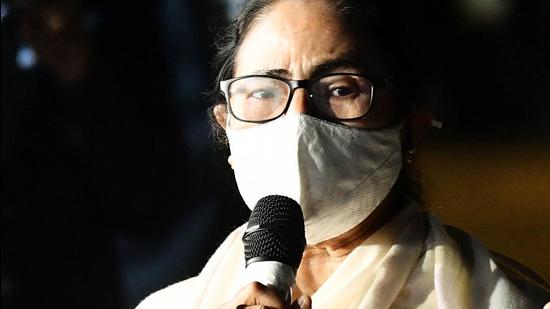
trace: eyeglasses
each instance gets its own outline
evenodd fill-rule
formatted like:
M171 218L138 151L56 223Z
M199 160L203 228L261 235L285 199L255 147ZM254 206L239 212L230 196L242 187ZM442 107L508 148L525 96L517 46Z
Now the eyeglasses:
M334 73L307 80L291 80L276 76L258 75L249 75L238 77L220 82L220 87L226 98L231 115L242 122L260 123L267 122L275 119L287 112L295 90L299 88L305 88L308 94L308 103L315 115L325 119L345 121L354 120L365 117L372 108L374 85L385 83L384 79L369 79L364 74L346 73Z

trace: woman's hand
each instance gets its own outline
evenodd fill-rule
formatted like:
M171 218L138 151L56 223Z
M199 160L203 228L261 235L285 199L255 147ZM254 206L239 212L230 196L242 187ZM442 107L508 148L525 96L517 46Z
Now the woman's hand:
M308 295L303 295L290 306L282 299L276 291L265 286L257 282L253 282L244 287L237 293L235 297L220 307L220 309L251 308L266 308L289 309L311 309L311 299Z

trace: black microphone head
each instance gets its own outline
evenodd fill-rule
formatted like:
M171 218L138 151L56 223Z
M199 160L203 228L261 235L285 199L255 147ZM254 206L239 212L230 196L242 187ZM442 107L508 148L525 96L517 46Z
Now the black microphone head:
M259 261L275 261L283 263L290 266L296 270L299 266L304 248L306 244L305 237L303 213L298 203L292 199L284 196L275 195L271 195L263 198L258 201L251 214L247 229L243 237L244 249L246 265Z

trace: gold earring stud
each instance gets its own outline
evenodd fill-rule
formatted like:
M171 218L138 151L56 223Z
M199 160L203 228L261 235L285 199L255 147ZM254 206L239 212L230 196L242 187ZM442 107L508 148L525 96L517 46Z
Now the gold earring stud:
M407 164L411 164L416 151L415 150L413 147L412 149L408 149L407 151L407 155L405 160Z

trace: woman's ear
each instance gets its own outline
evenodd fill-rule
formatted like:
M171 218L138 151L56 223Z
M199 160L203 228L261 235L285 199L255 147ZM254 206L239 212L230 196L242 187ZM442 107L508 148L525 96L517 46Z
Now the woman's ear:
M220 104L215 105L213 109L213 112L217 123L224 129L226 128L227 114L228 116L227 104L223 103L218 103Z

